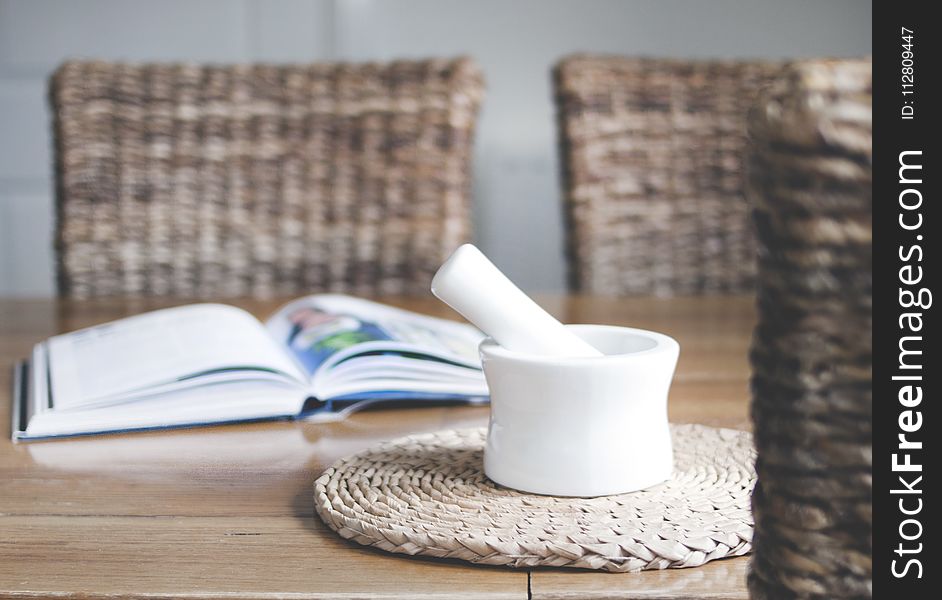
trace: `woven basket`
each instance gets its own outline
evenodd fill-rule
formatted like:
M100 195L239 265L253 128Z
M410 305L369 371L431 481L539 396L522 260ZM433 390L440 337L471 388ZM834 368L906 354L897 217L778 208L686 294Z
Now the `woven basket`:
M839 598L871 596L872 413L872 321L871 228L872 214L871 65L869 61L814 61L793 65L752 113L749 194L754 207L760 250L758 278L759 318L751 354L754 375L752 382L758 482L754 495L755 553L749 578L753 598Z
M742 158L745 142L746 115L760 90L781 70L781 63L759 62L695 61L590 56L576 56L565 59L556 67L555 78L567 223L570 286L575 290L598 293L642 295L696 294L753 291L756 247L743 190Z
M69 62L51 77L51 97L55 118L58 213L56 242L59 292L67 296L135 295L208 297L267 296L318 291L345 291L363 295L426 293L435 268L470 235L469 172L473 129L483 87L481 73L469 59L357 64L203 66L176 64L129 65L98 62Z

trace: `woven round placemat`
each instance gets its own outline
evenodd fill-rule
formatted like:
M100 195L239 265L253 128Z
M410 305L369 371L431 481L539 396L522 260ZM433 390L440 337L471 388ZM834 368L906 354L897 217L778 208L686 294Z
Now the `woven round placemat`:
M670 480L645 491L595 498L562 498L522 493L491 482L482 472L485 429L449 430L397 439L338 461L315 482L316 511L326 524L346 539L391 552L462 560L487 565L574 567L619 572L698 566L710 560L745 554L750 551L753 526L749 501L755 479L752 437L746 432L695 425L672 425L675 470Z

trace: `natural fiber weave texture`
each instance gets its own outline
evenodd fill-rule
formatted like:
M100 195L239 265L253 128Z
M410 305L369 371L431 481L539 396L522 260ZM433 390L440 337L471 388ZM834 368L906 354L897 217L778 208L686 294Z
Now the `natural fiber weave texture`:
M268 296L316 291L342 291L360 294L426 294L433 271L470 233L469 171L473 129L483 87L481 73L469 59L364 64L252 65L220 66L70 62L60 68L51 79L51 100L55 117L58 213L56 239L59 293L76 297L111 295L167 295L197 297Z
M482 472L485 429L451 430L402 438L339 461L315 482L315 509L326 524L345 538L389 552L464 560L487 565L574 567L618 572L697 566L714 559L748 553L753 530L749 502L754 480L752 441L749 433L694 425L676 425L672 427L676 468L672 480L644 491L597 498L561 498L522 493L493 484Z
M751 118L750 198L754 206L760 250L758 281L759 319L752 347L753 418L756 438L758 483L753 501L756 524L755 552L748 584L754 599L800 598L805 599L866 598L872 595L872 196L871 62L867 61L814 61L795 64L769 92Z
M575 56L563 60L554 71L566 209L570 285L575 290L609 294L656 295L697 294L753 291L756 247L743 185L742 159L745 143L746 114L760 91L779 72L783 64L768 62L691 61L642 58Z

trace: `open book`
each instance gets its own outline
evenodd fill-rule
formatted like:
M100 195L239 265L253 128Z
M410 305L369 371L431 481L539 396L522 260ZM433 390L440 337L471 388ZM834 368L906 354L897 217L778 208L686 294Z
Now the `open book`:
M476 349L484 335L469 325L426 316L351 297L339 295L316 295L299 299L279 309L264 325L242 309L220 304L198 304L160 310L53 337L35 345L31 359L16 370L14 397L13 439L29 439L104 432L291 417L334 420L369 403L396 400L487 401L487 390Z

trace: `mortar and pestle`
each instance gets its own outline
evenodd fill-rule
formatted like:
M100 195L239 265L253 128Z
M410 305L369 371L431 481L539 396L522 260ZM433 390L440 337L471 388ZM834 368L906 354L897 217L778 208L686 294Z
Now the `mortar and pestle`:
M671 476L673 459L667 415L667 395L679 353L677 341L663 334L634 328L603 325L563 325L521 291L473 245L466 244L458 248L436 273L431 285L433 293L489 336L478 348L492 402L484 456L484 473L497 484L523 491L547 495L589 497L637 491L665 481Z

